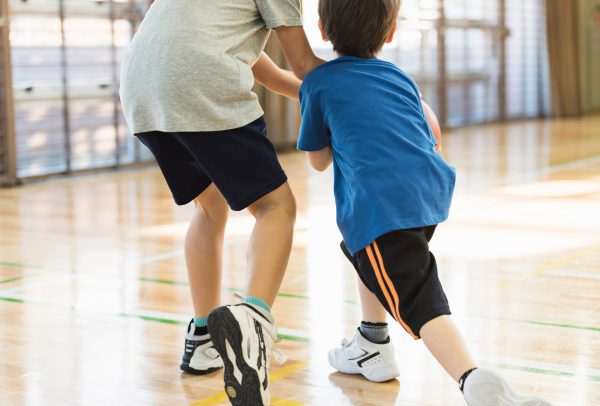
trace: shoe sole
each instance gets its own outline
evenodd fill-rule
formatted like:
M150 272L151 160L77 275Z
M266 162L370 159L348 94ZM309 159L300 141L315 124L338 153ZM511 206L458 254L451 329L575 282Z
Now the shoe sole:
M201 370L195 369L181 363L180 368L183 372L184 372L195 375L204 375L212 373L222 368L220 367L210 368L206 370Z
M490 387L500 387L501 391L496 393L496 396L492 397L487 394L482 397L479 396L482 392L474 393L465 387L465 397L469 406L495 406L499 405L510 406L552 406L552 404L540 398L519 395L510 388L507 383L495 374L488 371L480 371L481 376L477 379L484 383L482 385Z
M344 374L357 375L361 375L367 380L378 383L385 382L396 379L400 375L398 367L396 363L368 369L355 367L350 365L338 365L336 362L334 357L330 353L328 360L331 367Z
M242 333L239 324L234 316L227 307L214 310L209 316L208 321L208 328L212 338L214 347L220 355L223 361L224 367L224 373L225 391L232 405L237 406L258 406L263 405L261 393L261 385L258 373L254 368L245 362L242 346ZM235 355L235 363L237 368L242 374L242 382L240 383L235 377L234 372L235 368L232 361L229 357L226 346L226 342L228 342Z

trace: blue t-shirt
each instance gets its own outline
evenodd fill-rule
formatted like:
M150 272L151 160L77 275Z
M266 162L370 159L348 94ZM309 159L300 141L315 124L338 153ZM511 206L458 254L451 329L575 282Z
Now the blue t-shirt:
M447 219L455 183L455 172L435 150L436 142L422 107L419 90L411 78L394 64L377 59L343 56L322 65L310 73L305 79L300 90L302 120L298 149L305 151L315 151L331 146L333 150L334 186L338 225L347 248L354 254L367 246L380 236L395 230L414 228L437 224Z

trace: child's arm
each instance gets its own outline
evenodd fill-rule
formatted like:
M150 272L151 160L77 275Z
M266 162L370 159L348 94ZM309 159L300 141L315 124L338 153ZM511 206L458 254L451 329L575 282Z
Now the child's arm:
M309 161L312 167L316 170L320 172L324 171L329 167L333 160L332 153L332 147L327 147L317 151L310 151L306 153Z
M283 50L290 65L294 73L299 79L303 80L306 75L315 68L325 62L315 55L309 43L303 28L298 26L292 27L281 26L275 29Z
M294 100L298 101L299 97L299 89L301 85L301 81L290 71L282 69L274 63L268 55L263 52L258 60L252 68L255 80L273 92L287 97Z

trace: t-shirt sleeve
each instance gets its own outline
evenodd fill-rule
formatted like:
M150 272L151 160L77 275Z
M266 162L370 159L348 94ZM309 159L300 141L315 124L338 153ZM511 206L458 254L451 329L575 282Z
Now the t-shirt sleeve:
M318 151L331 145L330 132L325 122L324 113L321 107L321 101L307 90L305 86L302 86L300 92L300 103L302 120L297 148L302 151Z
M255 0L259 11L268 29L272 29L283 26L303 26L301 6L301 0Z

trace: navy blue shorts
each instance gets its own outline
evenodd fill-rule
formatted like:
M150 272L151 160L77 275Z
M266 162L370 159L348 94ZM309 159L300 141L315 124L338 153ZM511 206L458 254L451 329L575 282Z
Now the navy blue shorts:
M243 127L230 130L210 132L191 132L175 133L151 132L136 134L139 139L152 153L156 159L177 204L182 205L189 203L197 197L213 182L233 210L242 210L279 187L288 180L278 160L274 147L266 135L266 123L262 117Z
M393 231L379 237L367 247L352 255L342 241L341 245L342 251L354 266L364 284L379 300L393 318L415 339L419 338L421 328L428 322L440 316L450 314L449 304L439 278L435 257L429 250L429 242L433 236L436 226Z

